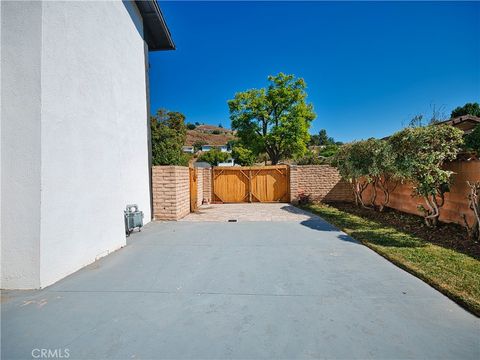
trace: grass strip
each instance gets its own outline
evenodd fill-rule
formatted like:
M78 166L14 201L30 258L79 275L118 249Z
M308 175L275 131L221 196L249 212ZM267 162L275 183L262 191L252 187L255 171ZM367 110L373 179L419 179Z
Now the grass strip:
M367 246L393 263L421 279L476 315L480 317L480 261L465 254L424 241L415 236L384 225L377 222L360 217L324 204L303 206L304 209L316 214Z

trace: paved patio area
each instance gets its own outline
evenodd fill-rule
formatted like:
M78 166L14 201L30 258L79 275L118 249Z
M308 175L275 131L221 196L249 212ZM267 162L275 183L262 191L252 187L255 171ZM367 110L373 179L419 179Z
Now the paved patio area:
M199 207L197 211L186 216L180 221L206 221L225 222L235 220L239 222L250 221L295 221L300 222L310 219L313 215L289 204L285 203L242 203L238 204L219 204L203 205Z
M377 358L479 359L480 355L480 320L418 279L403 271L317 217L308 217L302 220L289 221L201 222L159 222L150 224L130 237L128 246L41 291L3 291L1 334L2 359L31 359L34 349L68 350L69 359L236 359Z

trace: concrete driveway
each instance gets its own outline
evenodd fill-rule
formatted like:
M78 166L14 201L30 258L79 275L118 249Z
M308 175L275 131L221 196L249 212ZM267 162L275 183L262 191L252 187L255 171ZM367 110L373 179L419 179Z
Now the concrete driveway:
M318 218L311 216L300 221L254 222L166 222L149 224L143 232L132 235L128 246L95 263L42 291L22 292L4 292L2 307L2 359L19 358L28 359L46 349L68 352L69 358L153 359L158 358L193 359L218 359L379 358L479 359L480 355L480 324L479 320L421 281L398 268Z

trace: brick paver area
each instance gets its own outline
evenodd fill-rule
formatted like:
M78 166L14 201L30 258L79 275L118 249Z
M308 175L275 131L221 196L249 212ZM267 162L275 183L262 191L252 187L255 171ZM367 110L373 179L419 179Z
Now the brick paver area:
M200 207L197 212L189 214L180 221L212 221L225 222L231 220L237 220L238 222L253 221L303 221L312 219L313 215L291 205L286 203L243 203L239 204L220 204L204 205Z

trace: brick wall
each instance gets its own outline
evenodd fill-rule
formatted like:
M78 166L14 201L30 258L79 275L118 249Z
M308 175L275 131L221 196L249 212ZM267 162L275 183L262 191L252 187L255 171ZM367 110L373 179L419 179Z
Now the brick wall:
M298 202L299 195L303 193L310 196L311 201L315 202L326 201L324 202L347 201L353 201L353 193L349 184L342 179L336 168L326 165L308 165L296 166L294 165L290 167L290 194L292 203Z
M456 161L445 165L445 169L449 170L454 172L452 185L449 192L445 194L445 204L440 210L440 221L447 222L453 222L464 225L462 214L467 215L467 221L472 224L474 217L473 213L468 207L468 202L467 198L469 191L466 181L480 181L480 161L472 161L466 162L460 161ZM419 215L423 215L418 209L418 205L425 205L424 200L419 197L412 197L413 187L409 184L400 184L390 196L389 207L405 212ZM371 187L369 186L364 193L364 199L370 199L371 193ZM383 194L377 191L377 202L383 201Z
M204 177L204 171L208 170L209 169L198 168L196 169L197 173L197 207L201 205L202 205L204 196L204 189L203 185Z
M152 182L153 204L153 216L154 220L177 220L187 215L190 211L189 176L189 171L188 167L174 166L154 166L152 169Z
M212 179L212 170L209 168L204 168L203 171L203 199L205 203L211 203L212 195L211 183Z

